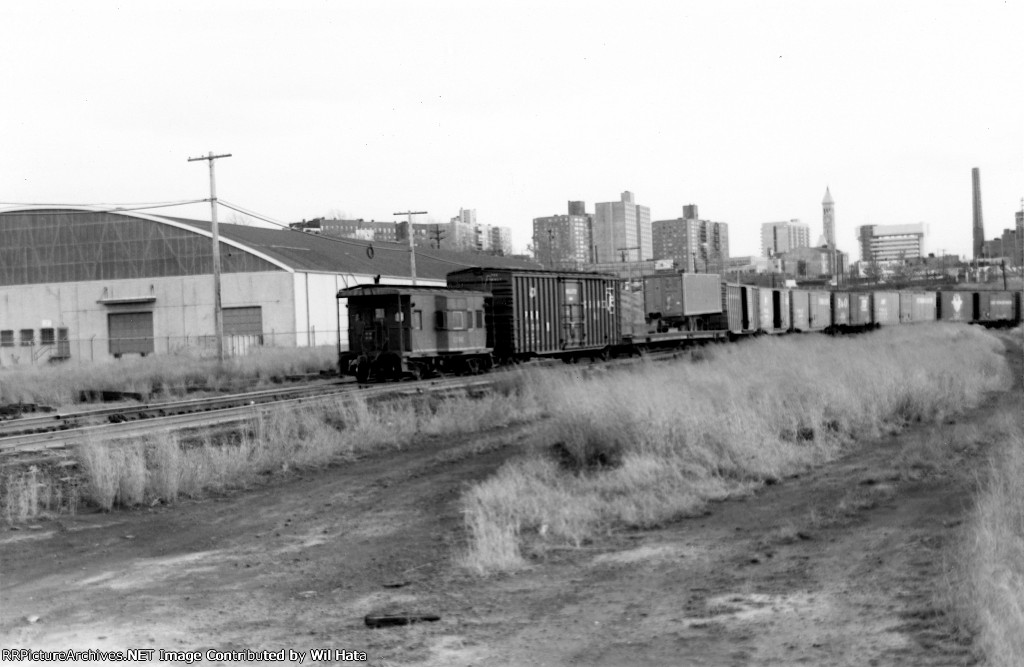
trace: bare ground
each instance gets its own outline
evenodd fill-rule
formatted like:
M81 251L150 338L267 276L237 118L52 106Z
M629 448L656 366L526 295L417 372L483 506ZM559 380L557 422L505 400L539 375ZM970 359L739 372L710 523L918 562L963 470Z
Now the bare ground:
M260 488L202 500L106 514L88 513L0 531L0 648L296 649L327 648L366 652L369 665L959 665L977 662L968 637L947 614L947 562L978 482L988 443L955 440L967 425L983 425L999 407L1022 405L1021 352L1016 344L1007 352L1019 382L1011 392L991 396L979 410L940 427L916 426L860 448L837 461L764 488L752 496L713 504L705 514L650 531L619 531L579 548L530 547L531 565L522 572L480 578L454 565L465 539L457 499L467 484L486 478L506 460L544 441L543 425L528 425L453 442L427 440L403 451L381 453L319 471L287 472ZM378 612L436 612L441 621L384 629L367 629L363 616ZM935 438L951 440L938 451L942 461L918 463L900 453Z

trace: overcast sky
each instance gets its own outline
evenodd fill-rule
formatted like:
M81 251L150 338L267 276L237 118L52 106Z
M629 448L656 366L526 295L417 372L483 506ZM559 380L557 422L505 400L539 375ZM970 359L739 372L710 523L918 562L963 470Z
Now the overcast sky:
M0 202L131 203L204 198L209 186L206 165L185 160L210 151L234 155L217 163L218 196L286 223L326 215L394 220L394 211L425 210L421 220L446 221L462 207L476 209L479 221L511 227L518 250L530 243L532 218L565 212L567 200L614 201L626 189L658 219L679 217L683 204L696 203L702 218L729 223L732 255L758 254L760 223L797 218L811 225L813 241L821 234L821 201L827 185L836 199L837 243L858 259L853 228L862 224L927 223L926 250L971 253L971 167L980 167L986 237L1011 226L1024 194L1024 0L833 2L436 2L88 2L5 2L0 5L0 120ZM206 218L208 206L164 211Z

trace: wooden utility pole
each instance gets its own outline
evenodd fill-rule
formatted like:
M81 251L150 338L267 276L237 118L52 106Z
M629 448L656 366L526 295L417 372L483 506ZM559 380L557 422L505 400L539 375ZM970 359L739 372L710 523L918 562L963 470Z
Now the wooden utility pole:
M222 365L224 360L222 302L221 301L221 273L218 223L217 212L217 198L216 193L214 160L221 158L231 157L231 154L224 154L216 155L211 151L208 155L194 158L188 158L188 162L207 160L209 165L210 183L211 220L212 236L213 287L214 291L214 322L218 364Z
M409 242L410 256L410 266L412 285L417 285L415 256L414 235L412 224L412 215L426 214L426 211L407 211L405 212L397 212L392 215L403 215L407 216L407 230Z

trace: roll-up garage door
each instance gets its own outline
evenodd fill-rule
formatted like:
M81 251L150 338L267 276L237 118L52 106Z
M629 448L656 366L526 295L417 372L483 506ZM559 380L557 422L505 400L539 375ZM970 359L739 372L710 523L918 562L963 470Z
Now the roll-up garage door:
M134 353L147 354L154 352L154 345L153 312L137 312L135 313L112 313L108 315L109 348L111 354L118 355Z
M252 307L232 307L223 309L223 321L224 333L228 335L253 335L257 336L263 334L261 306Z

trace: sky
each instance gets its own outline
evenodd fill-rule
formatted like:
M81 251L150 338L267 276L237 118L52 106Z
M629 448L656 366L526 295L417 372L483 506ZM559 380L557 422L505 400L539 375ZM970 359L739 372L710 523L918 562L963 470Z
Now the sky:
M656 220L680 217L683 204L697 203L701 218L729 223L731 255L760 254L760 223L796 219L809 224L813 241L822 233L821 201L828 186L835 200L837 244L858 259L854 228L864 224L927 224L926 251L971 254L971 168L980 168L986 238L1011 227L1024 195L1024 0L675 2L265 1L66 2L14 0L0 4L0 203L120 204L194 200L210 196L207 164L186 160L210 152L232 154L216 163L217 195L223 199L281 223L323 216L395 220L395 211L427 211L417 221L446 222L462 208L476 209L479 222L508 226L520 252L531 242L532 218L566 212L567 201L615 202L626 189ZM209 219L209 204L163 209L158 212ZM242 222L240 214L222 208L221 221Z

